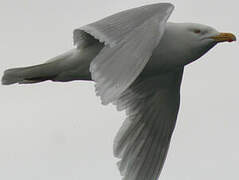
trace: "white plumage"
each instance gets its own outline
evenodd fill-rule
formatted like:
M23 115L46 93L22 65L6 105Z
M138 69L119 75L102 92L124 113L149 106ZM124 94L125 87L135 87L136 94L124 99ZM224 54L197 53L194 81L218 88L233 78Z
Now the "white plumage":
M173 5L168 3L159 3L145 6L124 11L90 24L74 30L74 43L77 47L42 64L34 66L6 70L2 79L2 84L7 85L17 83L35 83L47 80L57 81L88 80L94 80L96 83L96 92L101 98L103 104L112 103L116 105L118 110L126 110L127 116L114 141L114 155L121 159L118 165L124 180L156 180L159 176L165 161L171 138L175 125L180 102L180 88L184 66L194 61L200 57L219 42L232 41L236 40L235 35L228 33L220 33L213 28L201 24L185 23L168 23L167 20L173 9Z

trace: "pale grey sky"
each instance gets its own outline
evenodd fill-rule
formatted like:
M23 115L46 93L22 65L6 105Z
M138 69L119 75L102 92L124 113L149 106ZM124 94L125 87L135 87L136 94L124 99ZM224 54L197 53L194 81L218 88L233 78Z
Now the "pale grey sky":
M66 180L121 179L116 166L117 159L113 158L112 147L113 139L124 118L124 113L117 112L113 106L102 106L94 91L94 84L90 82L79 82L61 83L45 82L40 84L26 85L0 86L1 109L0 118L0 179L9 180ZM196 62L186 68L182 85L182 100L177 124L172 140L170 149L160 180L191 180L214 179L220 180L231 179L238 179L239 148L238 113L239 101L238 69L239 65L238 56L238 42L220 44ZM94 0L83 1L79 0L70 0L64 1L50 0L33 1L27 0L0 0L0 20L1 24L0 33L0 57L1 61L0 72L11 67L37 64L72 48L72 29L86 24L122 10L160 1L132 0L124 0L118 1L106 0L102 1ZM180 22L194 22L211 25L220 31L238 33L239 29L238 16L239 3L235 0L220 1L216 0L202 0L198 1L184 0L167 1L173 3L176 7L169 21Z

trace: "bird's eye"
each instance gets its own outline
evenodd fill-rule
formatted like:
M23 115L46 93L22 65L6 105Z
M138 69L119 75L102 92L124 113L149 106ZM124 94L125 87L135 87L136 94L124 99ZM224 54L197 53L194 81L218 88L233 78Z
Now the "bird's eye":
M196 30L195 28L194 33L199 34L201 33L201 30L197 29Z

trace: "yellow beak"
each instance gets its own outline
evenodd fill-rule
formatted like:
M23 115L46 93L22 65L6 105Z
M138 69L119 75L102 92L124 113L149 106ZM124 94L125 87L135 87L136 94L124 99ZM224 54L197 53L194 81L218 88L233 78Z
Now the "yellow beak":
M216 40L214 41L219 42L227 42L225 41L229 42L236 41L236 36L234 34L230 33L220 33L219 35L213 36L209 38Z

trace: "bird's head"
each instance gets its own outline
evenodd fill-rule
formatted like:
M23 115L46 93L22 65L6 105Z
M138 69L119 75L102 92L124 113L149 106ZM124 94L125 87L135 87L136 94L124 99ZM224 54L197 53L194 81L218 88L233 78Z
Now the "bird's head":
M190 40L192 40L204 43L212 43L227 42L231 42L236 41L236 36L231 33L221 33L219 32L215 29L209 26L200 24L190 23L182 23L183 28L185 28L185 32L188 34L189 38L193 38Z
M215 29L209 26L200 24L192 23L168 23L166 32L170 36L176 37L174 43L177 44L178 49L185 58L186 56L188 60L189 61L184 63L187 64L199 58L218 43L225 42L231 42L236 41L236 36L231 33L221 33Z

